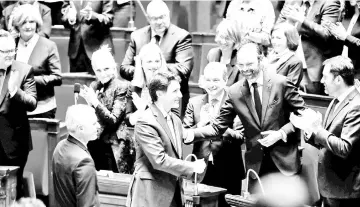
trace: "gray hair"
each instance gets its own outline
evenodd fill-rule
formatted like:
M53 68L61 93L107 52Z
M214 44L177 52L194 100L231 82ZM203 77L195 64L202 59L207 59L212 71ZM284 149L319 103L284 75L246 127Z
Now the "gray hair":
M69 134L71 134L76 133L77 129L79 126L83 126L84 122L85 122L88 120L89 116L87 115L92 114L95 116L96 116L94 108L84 104L79 104L77 105L73 105L69 107L68 108L66 113L65 124L68 130Z

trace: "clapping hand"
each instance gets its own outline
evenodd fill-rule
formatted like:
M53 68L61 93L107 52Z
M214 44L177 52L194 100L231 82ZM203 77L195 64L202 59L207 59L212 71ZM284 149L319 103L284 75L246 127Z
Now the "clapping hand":
M315 134L321 129L322 117L321 113L308 108L307 109L300 111L297 112L301 115L298 116L293 113L291 113L290 118L291 123L296 127L304 131L309 134L315 133Z
M305 18L305 12L300 10L301 9L297 6L293 5L286 5L281 12L284 17L288 20L292 22L303 22Z
M267 131L261 132L261 135L266 137L259 139L258 138L258 142L265 147L269 147L276 143L278 140L282 139L282 133L280 131L276 131L271 130Z
M132 91L131 97L132 95L132 100L134 104L137 109L137 110L141 111L144 111L145 110L147 105L146 101L139 97L137 93L133 92Z
M89 5L91 4L89 1L88 3L85 8L84 7L81 11L80 9L80 15L86 19L87 20L91 18L93 13L92 7Z
M335 23L337 24L331 23L329 24L328 29L331 34L337 39L344 41L345 41L346 37L347 37L347 33L346 30L343 25L339 22Z
M85 84L81 90L79 95L85 99L87 103L95 108L96 108L99 103L99 99L98 101L97 96L99 92L100 91L96 91L96 94L95 92L91 87L87 87Z

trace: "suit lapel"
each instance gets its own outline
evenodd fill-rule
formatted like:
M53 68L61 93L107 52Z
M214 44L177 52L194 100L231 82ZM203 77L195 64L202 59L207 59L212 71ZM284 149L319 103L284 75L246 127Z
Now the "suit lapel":
M8 93L8 82L11 74L11 70L9 67L6 72L6 74L3 84L2 89L0 93L0 106L1 106L5 98Z
M159 123L166 133L169 139L176 154L179 156L179 154L177 154L176 144L173 142L175 142L175 138L173 138L170 130L168 126L167 122L161 112L156 106L155 104L151 104L150 107L158 123Z
M327 117L329 120L326 120L326 124L325 128L328 128L330 124L331 124L334 119L338 114L345 106L349 104L349 103L354 97L357 93L357 89L354 89L340 104L336 109L331 117ZM329 116L329 114L327 115Z
M271 79L267 77L266 73L264 72L263 90L262 91L262 118L261 125L263 125L265 118L268 106L269 98L270 96L271 86L272 88Z
M255 109L255 107L253 103L252 98L250 91L249 85L246 79L244 77L243 82L241 89L242 94L243 94L242 98L244 98L244 100L248 108L252 115L259 127L260 127L260 121Z
M169 28L164 32L166 33L164 33L159 46L161 47L159 48L164 48L165 45L170 45L167 43L169 39L170 41L171 39L171 37L173 34L174 33L172 29L172 24L170 24Z
M175 139L176 144L177 148L177 151L180 158L182 158L182 138L180 134L180 127L182 128L181 122L180 124L175 122L175 117L173 113L171 112L170 111L170 115L172 119L174 128L175 136L176 136Z
M34 58L39 58L41 56L42 52L43 50L44 52L43 48L41 48L42 45L40 41L41 41L41 37L39 37L37 43L36 43L34 48L29 58L28 63L29 64L33 63L34 62Z

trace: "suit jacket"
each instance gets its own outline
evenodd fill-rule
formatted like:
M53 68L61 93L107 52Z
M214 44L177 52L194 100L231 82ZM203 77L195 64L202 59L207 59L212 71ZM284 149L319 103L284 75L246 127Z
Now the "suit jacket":
M176 138L172 137L171 132L163 115L159 109L153 103L145 112L143 116L138 121L135 127L136 155L135 169L129 190L128 196L127 205L132 207L145 206L149 207L170 206L174 196L177 185L181 186L182 177L190 177L193 173L193 168L190 162L182 160L182 145L183 129L181 121L178 117L170 113L173 121ZM177 204L180 206L183 204Z
M70 29L70 36L68 52L70 59L75 59L78 54L81 43L83 44L87 55L90 60L93 52L98 49L103 45L108 45L111 49L114 54L114 47L110 30L112 26L113 16L113 2L109 0L103 1L97 1L83 0L81 5L81 1L73 1L77 11L77 16L75 25L70 25L65 15L62 18L64 26ZM86 20L82 17L80 17L80 10L86 7L88 4L91 6L92 10L100 19L94 19ZM71 6L70 5L69 1L64 1L62 8L65 9ZM109 21L104 21L103 19L107 19Z
M59 86L62 84L61 67L59 55L56 43L50 40L40 36L39 39L34 48L27 63L33 67L34 71L34 78L36 83L37 95L37 100L47 102L45 101L55 96L54 86Z
M318 133L309 140L309 143L320 147L318 166L318 183L320 192L322 196L326 197L339 199L358 198L360 197L360 163L359 159L360 153L359 137L360 131L360 94L355 88L336 109L331 117L329 115L329 111L333 103L331 103L325 115L323 127Z
M237 82L240 78L240 71L235 67L236 63L236 56L237 50L234 50L232 54L232 57L230 63L226 65L227 67L227 72L228 80L226 84L228 86L230 86ZM208 63L209 62L220 62L222 56L222 52L220 48L218 47L210 49L207 56Z
M37 102L36 88L33 73L31 66L20 62L14 61L10 68L8 68L0 95L0 143L8 158L12 159L25 154L32 150L32 143L29 123L26 111L32 111L36 108ZM11 70L14 70L19 76L15 84L17 88L17 91L13 97L10 97L8 89L8 82L12 74Z
M341 46L324 26L326 21L336 23L340 16L340 0L315 0L311 10L308 11L308 14L303 23L298 25L298 30L301 37L302 46L307 66L307 72L311 81L320 82L322 76L323 62L327 59L341 54ZM282 14L280 14L277 23L284 22L285 20Z
M98 190L96 170L93 160L85 146L80 141L69 135L68 138L60 141L55 148L52 160L53 178L54 189L56 206L61 207L67 206L70 207L84 206L88 207L93 206L100 206L98 196Z
M212 184L216 183L218 187L222 187L227 189L230 194L241 194L241 181L245 176L245 171L243 163L241 147L243 140L237 140L235 136L235 131L239 130L243 127L240 123L241 126L236 128L231 127L226 130L230 137L229 140L224 139L208 140L193 143L193 153L199 159L205 158L207 161L211 152L213 154L214 166L219 170L209 174L205 174L206 179L214 180ZM205 104L209 103L207 94L196 96L190 99L184 116L183 123L185 128L197 128L197 125L200 121L200 113L201 109ZM224 104L228 94L226 90L224 90L225 92L224 96L220 104L221 107ZM216 173L216 176L210 177ZM211 184L206 182L203 184ZM209 172L209 169L205 170Z
M289 58L286 62L282 63L276 70L276 73L282 75L286 77L297 87L299 87L301 81L303 76L303 65L301 60L294 54L293 56Z
M348 48L348 57L353 61L354 67L356 71L356 74L360 74L360 59L358 54L360 53L360 18L358 18L351 32L344 41L338 40L341 41L341 45L346 45ZM350 14L345 14L345 16L342 22L343 25L346 29L347 30L352 17L352 14L355 12L345 11L349 13ZM350 2L346 2L345 4L345 8L347 8L347 4ZM349 10L354 8L350 6ZM355 9L358 9L356 5Z
M298 146L300 141L300 134L299 130L295 130L294 126L289 121L290 112L296 112L303 109L305 104L294 85L282 75L264 72L264 82L262 96L262 116L261 123L255 109L247 80L244 78L229 88L229 97L225 102L220 111L220 115L215 120L213 124L202 128L194 129L195 141L221 135L232 124L232 120L238 115L244 127L244 132L246 139L246 146L247 150L245 154L246 169L253 169L258 173L260 168L264 152L268 152L277 167L282 173L293 174L299 172L300 162L300 155L298 150ZM262 138L261 132L269 130L278 130L281 129L287 134L287 142L280 140L272 146L268 148L263 148L257 140Z
M39 2L37 3L39 6L39 11L42 18L43 24L38 34L44 37L48 38L50 37L52 24L51 10L49 7ZM12 12L15 7L19 6L19 4L17 3L7 6L3 11L3 16L1 22L1 29L8 30L9 26L8 25L10 17Z
M190 76L193 66L193 50L191 45L192 41L191 36L189 32L178 27L172 24L171 23L169 27L166 31L160 42L160 47L167 63L168 69L181 77L181 91L183 95L183 99L186 99L189 93L188 84L188 80ZM120 67L120 76L128 80L132 80L135 67L134 68L135 62L134 57L139 54L140 51L143 46L151 41L151 30L150 26L147 26L135 31L131 35L131 40L128 48L126 52L125 57Z

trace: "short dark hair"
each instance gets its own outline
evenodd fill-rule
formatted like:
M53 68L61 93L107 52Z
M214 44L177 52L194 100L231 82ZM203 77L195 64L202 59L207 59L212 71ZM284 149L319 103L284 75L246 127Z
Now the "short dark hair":
M272 33L276 30L281 29L284 33L285 36L287 40L287 46L291 51L295 51L297 50L300 38L299 34L295 26L292 25L288 23L284 22L277 25L273 28Z
M158 99L158 97L156 93L157 91L161 91L166 92L171 81L175 80L180 82L178 77L174 74L170 72L158 72L160 73L156 73L150 82L148 87L150 96L152 100L152 102L156 102Z
M355 73L353 64L351 59L347 57L341 56L336 56L334 57L333 57L324 61L323 65L325 66L329 65L330 67L330 71L334 76L338 76L338 75L342 77L346 85L350 86L354 85L354 81Z

